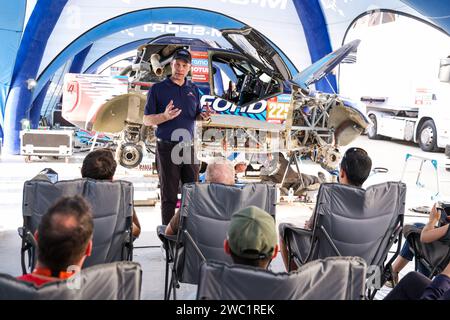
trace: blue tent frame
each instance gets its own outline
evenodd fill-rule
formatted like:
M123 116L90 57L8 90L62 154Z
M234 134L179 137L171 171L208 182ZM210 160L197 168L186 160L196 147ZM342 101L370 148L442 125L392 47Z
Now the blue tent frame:
M32 125L37 127L43 97L52 75L70 59L84 50L97 40L119 31L148 23L163 23L168 21L184 24L196 24L201 20L203 25L218 29L225 28L236 28L243 27L243 23L223 14L207 10L178 7L144 9L127 13L103 22L86 32L74 41L62 51L57 56L38 77L38 71L48 39L52 32L68 0L38 0L24 32L17 56L8 96L6 102L5 117L3 126L4 140L6 152L14 154L19 153L19 134L21 127L21 120L25 118L32 120ZM325 55L332 51L328 28L321 4L319 0L292 0L303 28L312 62L316 61ZM450 5L449 1L433 0L400 0L428 18L433 22L441 27L448 33L450 29L450 17L443 14L450 12ZM316 88L322 91L337 91L335 77L329 77L327 82L317 83ZM31 91L28 87L29 80L37 79L37 84ZM82 59L82 53L74 62L73 67L80 68L78 59Z

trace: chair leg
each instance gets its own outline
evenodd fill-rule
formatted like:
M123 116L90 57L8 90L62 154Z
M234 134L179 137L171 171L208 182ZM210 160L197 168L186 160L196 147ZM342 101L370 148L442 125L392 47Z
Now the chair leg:
M168 259L167 261L168 255L166 251L166 261L165 276L164 299L164 300L168 300L168 290L169 292L168 284L169 268L169 264Z
M367 294L367 299L369 300L373 300L374 294L372 290L373 289L368 289Z
M164 243L165 251L166 268L165 271L165 288L164 299L166 300L170 300L170 296L172 288L173 276L173 265L172 268L172 275L169 284L169 274L170 264L173 263L172 257L169 252L171 249L168 243Z
M180 287L179 286L176 279L176 272L173 271L171 276L170 283L166 286L165 291L165 295L164 299L166 300L170 300L170 296L172 293L173 297L173 300L176 300L176 289ZM167 279L166 281L166 285L168 283Z
M133 248L134 250L133 243L133 237L131 236L130 238L128 252L128 261L133 261Z
M291 265L292 261L292 257L290 253L288 251L287 258L287 266L288 272L291 272L292 270Z
M376 294L378 290L376 289L374 289L370 297L369 296L370 300L373 300L374 299Z
M25 260L25 256L26 252L25 249L22 248L21 251L21 260L22 274L27 274L27 272Z
M177 285L175 280L173 283L173 299L174 301L177 300L176 295L176 291Z
M165 300L170 300L170 296L172 292L172 279L169 285L167 290L165 291L167 291L167 295L165 296Z
M371 300L370 299L371 290L370 289L366 289L365 294L364 292L365 296L364 298L367 300Z
M178 276L174 266L172 270L171 285L173 292L173 300L176 300L176 292L177 288L179 288L178 280ZM170 292L169 295L170 297Z
M28 254L28 265L30 274L33 270L34 270L36 262L35 255L36 257L36 252L34 247L31 247L27 250Z
M177 281L177 275L174 264L172 267L171 277L170 280L168 279L169 275L169 262L170 256L166 250L166 261L165 282L165 287L164 300L170 300L170 295L173 294L173 299L176 300L176 289L180 287Z
M30 273L34 270L35 262L35 248L29 243L23 239L22 241L21 252L21 262L22 274L26 275L24 274ZM27 255L28 257L28 262L26 259Z

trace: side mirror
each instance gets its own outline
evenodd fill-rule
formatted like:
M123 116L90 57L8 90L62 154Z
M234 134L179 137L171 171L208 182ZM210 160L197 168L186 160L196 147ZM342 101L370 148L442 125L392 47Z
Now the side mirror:
M450 83L450 57L442 59L440 61L439 75L438 76L440 81L446 83Z

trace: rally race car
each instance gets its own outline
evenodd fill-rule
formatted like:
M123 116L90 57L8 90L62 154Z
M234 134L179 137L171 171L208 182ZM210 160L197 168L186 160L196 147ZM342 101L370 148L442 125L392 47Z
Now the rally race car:
M202 107L212 108L214 112L210 122L198 122L196 145L200 156L228 152L265 153L297 151L319 163L326 169L333 170L340 161L339 146L348 144L363 132L371 124L358 105L333 94L318 92L310 89L313 84L327 75L351 52L357 49L360 40L353 41L324 57L300 73L293 75L281 55L265 37L252 28L221 30L223 37L230 43L232 48L225 49L214 43L192 38L181 38L170 35L161 36L138 48L136 57L132 64L122 72L122 76L113 78L95 75L67 74L65 78L63 98L63 114L64 118L85 129L118 134L117 158L121 165L130 168L138 166L146 152L154 152L154 128L143 126L142 121L147 92L151 85L162 80L171 73L170 62L175 51L182 47L190 50L192 57L191 79L200 89Z

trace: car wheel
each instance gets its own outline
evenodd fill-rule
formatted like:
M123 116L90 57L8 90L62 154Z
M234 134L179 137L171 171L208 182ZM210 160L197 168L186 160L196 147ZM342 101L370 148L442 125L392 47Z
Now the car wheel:
M422 150L428 152L434 152L438 150L437 143L437 133L435 125L433 121L434 120L426 120L421 127L419 134L419 145Z
M368 138L374 140L378 140L382 138L381 136L377 134L377 123L376 116L372 114L368 116L369 117L373 124L368 130L367 132Z
M143 155L142 148L138 145L131 143L126 143L121 146L121 149L119 155L119 164L126 168L131 169L137 167L141 162L143 158Z

